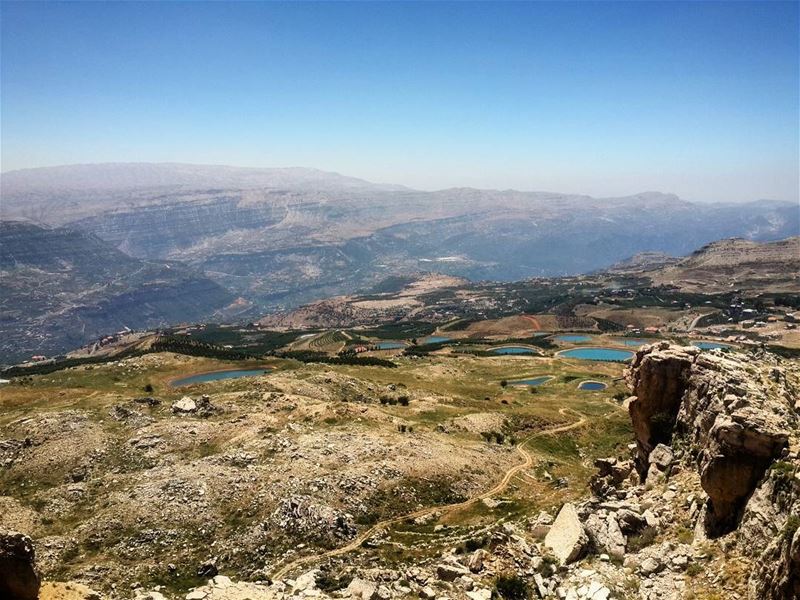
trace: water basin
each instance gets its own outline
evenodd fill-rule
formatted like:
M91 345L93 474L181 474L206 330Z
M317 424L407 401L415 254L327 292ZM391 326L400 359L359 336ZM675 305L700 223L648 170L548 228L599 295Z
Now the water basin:
M401 349L406 347L405 343L393 341L381 341L383 342L378 342L374 344L378 350L382 350Z
M269 368L262 368L258 369L246 369L217 371L201 373L172 381L170 386L177 387L205 383L221 380L231 379L243 377L248 377L259 376L267 374L270 370Z
M493 354L504 355L516 355L535 354L536 352L532 349L528 347L518 346L506 346L491 350Z
M614 338L614 341L623 345L633 347L640 347L644 345L653 343L657 340L640 339L628 338Z
M578 384L578 389L586 391L600 391L604 390L608 386L604 383L595 381L585 381Z
M451 340L451 338L442 336L437 336L429 336L423 339L422 342L424 344L434 344L446 342Z
M586 342L592 340L591 336L587 335L579 335L557 335L554 339L561 342L568 342L573 343Z
M555 378L551 376L541 376L533 378L526 379L508 382L512 385L516 385L537 386L541 385Z
M586 347L584 348L574 348L558 352L557 356L568 358L574 358L584 360L614 362L623 362L632 358L635 354L628 350L603 347Z

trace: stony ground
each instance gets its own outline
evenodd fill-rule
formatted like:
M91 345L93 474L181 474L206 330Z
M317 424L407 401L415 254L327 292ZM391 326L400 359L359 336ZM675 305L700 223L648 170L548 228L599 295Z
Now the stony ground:
M561 600L786 600L800 592L800 477L798 417L799 364L761 351L724 353L661 343L641 349L623 378L623 366L539 357L469 357L442 353L425 358L395 358L399 368L308 365L276 360L269 375L174 390L168 383L176 377L226 366L211 360L159 354L18 381L3 390L0 451L0 528L28 533L45 580L39 600L96 600L102 597L142 600L269 600L315 598L466 600L557 598ZM535 390L501 383L540 374L555 378ZM579 392L575 385L586 378L610 384L603 392ZM0 567L10 539L0 534Z
M364 547L341 559L353 564L394 564L436 557L456 540L462 544L508 518L520 518L581 495L592 472L591 459L622 446L631 432L614 394L621 392L621 365L575 365L559 359L520 357L483 358L440 356L424 359L397 359L400 368L334 367L274 361L275 372L263 377L211 383L180 390L168 386L178 376L227 366L207 359L157 354L101 366L77 368L14 383L4 387L0 417L0 502L3 528L24 531L35 539L38 563L47 581L76 580L106 594L132 598L135 589L161 587L164 594L184 593L218 572L246 581L265 580L292 560L345 545L376 522L426 508L460 503L495 486L522 459L514 444L547 428L568 426L584 415L603 419L602 428L590 422L560 436L540 436L529 444L535 460L512 480L499 497L459 511L443 510L385 531L387 543ZM522 386L501 386L501 380L550 373L557 378L534 393ZM604 393L577 392L576 382L588 377L604 379L611 385Z

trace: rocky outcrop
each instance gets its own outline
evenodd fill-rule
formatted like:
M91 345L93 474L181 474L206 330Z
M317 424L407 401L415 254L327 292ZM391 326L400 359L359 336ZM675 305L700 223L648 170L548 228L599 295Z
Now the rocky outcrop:
M703 488L708 495L706 527L709 534L716 535L733 530L740 519L747 501L771 463L780 457L788 447L788 431L798 425L791 398L797 393L792 383L784 378L777 381L770 374L779 365L765 364L757 369L745 355L702 352L695 348L676 346L663 342L642 348L636 355L627 373L627 379L635 396L629 405L638 450L636 462L641 478L646 478L651 464L661 469L664 462L671 462L670 451L660 448L654 460L649 460L658 444L671 444L674 438L686 446L697 464Z
M35 553L32 540L27 536L21 533L0 531L0 598L9 598L17 600L37 600L39 593L40 579L35 566Z
M695 349L671 347L667 345L653 353L654 346L645 347L636 354L627 375L628 383L635 397L629 402L629 411L634 429L638 452L636 459L636 467L642 477L646 477L649 464L648 459L651 452L660 443L669 443L688 383L688 378L694 359L700 351Z
M272 516L272 520L277 527L293 534L300 534L316 539L335 543L350 539L355 536L357 532L352 515L345 513L330 506L318 503L308 496L296 495L280 501Z
M744 555L751 557L754 566L748 584L750 599L775 600L800 597L800 462L797 451L798 416L796 410L800 379L790 366L777 357L763 352L752 354L709 352L662 343L641 348L625 375L635 396L628 405L636 437L636 464L641 478L649 482L658 475L667 476L674 462L695 467L700 477L700 484L708 497L701 520L708 535L714 537L735 531L733 538Z

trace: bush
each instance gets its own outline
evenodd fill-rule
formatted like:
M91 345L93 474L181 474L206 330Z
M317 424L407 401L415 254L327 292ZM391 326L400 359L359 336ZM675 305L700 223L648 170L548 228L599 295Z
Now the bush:
M351 582L354 576L346 574L339 574L333 573L328 570L320 570L316 577L316 587L325 592L332 592L347 587Z
M483 547L487 544L487 540L484 536L480 538L471 538L467 539L464 545L467 552L472 552Z
M152 393L154 392L154 388L152 384L151 383L147 383L143 388L144 392L148 393Z
M405 396L400 396L398 399L399 404L403 406L408 406L409 404L409 397L404 395Z
M800 516L792 515L788 517L783 529L783 533L784 539L788 540L792 539L795 533L800 527Z
M500 385L500 386L504 388L507 387L508 383L508 381L504 379L505 380L501 380Z
M647 526L637 534L630 536L628 542L628 552L637 552L642 549L653 544L657 534L657 529Z
M703 568L700 564L696 563L692 563L687 566L686 570L686 574L691 577L694 577L698 575L703 572Z
M515 574L500 574L495 581L495 595L504 600L527 600L530 596L527 584L522 578Z

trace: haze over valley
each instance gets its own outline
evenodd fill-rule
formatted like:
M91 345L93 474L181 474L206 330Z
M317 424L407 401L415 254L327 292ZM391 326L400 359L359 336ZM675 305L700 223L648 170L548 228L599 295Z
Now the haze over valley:
M509 281L537 276L575 275L601 269L647 250L681 257L711 241L733 236L760 242L785 238L798 232L798 209L793 203L768 201L729 204L684 202L670 194L648 192L622 198L594 198L553 193L462 189L423 192L310 169L261 169L165 164L110 164L32 169L2 174L3 299L9 313L34 306L48 332L32 337L28 319L6 319L1 327L8 348L17 347L13 359L29 354L59 354L96 337L126 328L150 328L200 320L253 319L309 301L370 288L389 276L432 271L470 279ZM191 308L176 300L175 281L191 289ZM81 290L65 296L44 291L57 282L66 290ZM117 273L111 286L105 268ZM32 293L40 299L31 305Z

